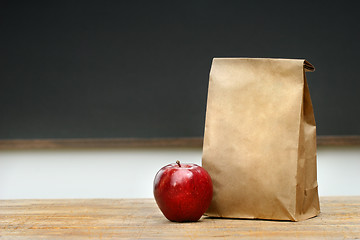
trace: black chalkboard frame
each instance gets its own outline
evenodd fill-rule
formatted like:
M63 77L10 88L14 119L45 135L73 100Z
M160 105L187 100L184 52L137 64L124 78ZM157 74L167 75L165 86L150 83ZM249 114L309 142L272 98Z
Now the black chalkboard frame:
M203 138L199 137L193 137L191 138L130 138L86 139L29 139L23 140L19 139L11 140L0 140L0 150L10 150L33 149L88 149L131 148L202 148ZM360 146L360 136L356 135L349 135L347 136L317 136L317 146Z
M76 44L76 40L94 39L75 51L94 49L93 54L100 52L96 41L119 44L122 37L121 31L132 37L122 43L130 43L139 37L152 36L154 41L148 43L168 43L180 36L183 50L190 51L199 50L201 45L209 56L204 60L198 61L204 65L201 79L205 82L211 57L234 56L304 58L313 63L318 70L309 77L310 90L317 89L323 92L311 93L315 107L323 116L317 119L320 127L328 124L327 129L339 128L338 132L331 132L330 134L355 134L353 135L323 135L326 131L321 132L317 139L319 146L360 145L359 125L354 121L340 122L337 117L331 125L329 120L341 114L342 106L334 107L334 103L346 98L346 105L354 114L343 119L355 119L359 116L357 108L353 108L353 103L358 103L357 93L338 90L346 86L352 90L358 89L357 72L359 46L357 40L359 36L357 7L351 4L345 5L314 3L310 6L285 1L277 6L273 3L255 4L246 4L234 1L230 4L221 4L215 1L202 1L174 6L162 3L158 5L153 3L143 4L118 3L117 7L103 4L96 0L83 3L79 2L70 4L18 3L5 2L0 10L3 22L2 28L4 35L1 43L5 58L0 59L3 69L13 69L7 77L3 77L16 92L21 88L25 94L31 88L36 89L37 85L21 77L30 75L26 71L17 78L11 74L19 73L20 56L27 51L41 59L43 66L50 62L52 58L42 60L43 55L57 59L61 49L70 51ZM62 138L62 135L39 138L10 138L6 136L0 140L0 149L99 148L143 147L201 147L203 139L198 132L194 135L166 137L155 135L145 138L134 135L126 136L94 136L87 138ZM2 116L10 116L17 107L16 103L18 98L13 96L11 91L5 91L0 95L4 108L0 109ZM187 32L195 34L199 29L203 31L199 43L194 45L188 44L190 38L183 34ZM56 81L51 77L49 81L44 81L46 86L41 85L42 81L36 82L51 95L50 90L56 89ZM241 39L251 39L253 35L257 41L245 41L240 44L236 35L242 32ZM103 51L109 51L109 57L115 48L109 48L107 44L101 44ZM356 131L339 131L351 125ZM14 116L12 120L23 121L23 115ZM170 49L164 49L163 56L171 49L171 44L164 45ZM196 90L203 93L202 101L206 92L204 87ZM71 78L66 74L65 80L72 84ZM179 79L177 87L185 85ZM104 61L105 70L111 69ZM18 85L10 79L19 79ZM160 54L154 46L154 53ZM80 29L81 35L74 34ZM54 47L59 40L59 48ZM111 61L120 65L121 61ZM118 54L119 60L125 58ZM9 127L3 122L4 129ZM250 46L256 46L255 52ZM36 106L40 112L42 106ZM100 126L107 123L99 122Z

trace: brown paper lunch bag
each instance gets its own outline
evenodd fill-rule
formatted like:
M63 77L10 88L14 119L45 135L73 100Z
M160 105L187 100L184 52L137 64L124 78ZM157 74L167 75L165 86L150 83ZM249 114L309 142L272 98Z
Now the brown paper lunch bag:
M214 193L212 202L206 213L207 216L234 218L266 219L299 221L316 216L320 211L317 184L316 153L316 128L313 110L305 75L305 71L314 71L314 67L306 60L292 59L238 58L214 58L211 66L206 114L202 162L203 166L209 173L213 181Z

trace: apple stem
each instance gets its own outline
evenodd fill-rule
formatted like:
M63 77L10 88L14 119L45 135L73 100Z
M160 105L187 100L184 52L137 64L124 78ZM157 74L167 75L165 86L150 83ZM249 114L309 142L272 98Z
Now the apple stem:
M181 167L180 162L178 159L176 162L177 163L179 167Z

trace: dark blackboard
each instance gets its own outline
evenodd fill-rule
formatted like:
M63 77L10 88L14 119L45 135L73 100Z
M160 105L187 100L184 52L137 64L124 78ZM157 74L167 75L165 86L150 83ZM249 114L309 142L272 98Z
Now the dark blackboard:
M315 112L319 135L360 135L360 74L359 70L360 42L360 21L357 1L351 4L325 3L290 1L275 2L271 1L86 1L1 1L0 13L0 139L88 138L106 138L199 137L203 136L209 70L213 57L252 57L305 58L316 67L316 72L307 75Z

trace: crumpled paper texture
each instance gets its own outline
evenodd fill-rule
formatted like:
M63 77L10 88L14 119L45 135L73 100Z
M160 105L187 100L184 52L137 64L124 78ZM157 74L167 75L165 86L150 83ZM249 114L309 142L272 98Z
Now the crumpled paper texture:
M202 165L209 173L213 181L214 193L211 205L206 213L207 216L235 218L268 219L298 221L316 216L320 211L317 184L316 153L316 127L311 100L305 74L306 71L314 71L314 67L305 60L294 59L236 58L214 58L211 67L208 94L203 149Z

